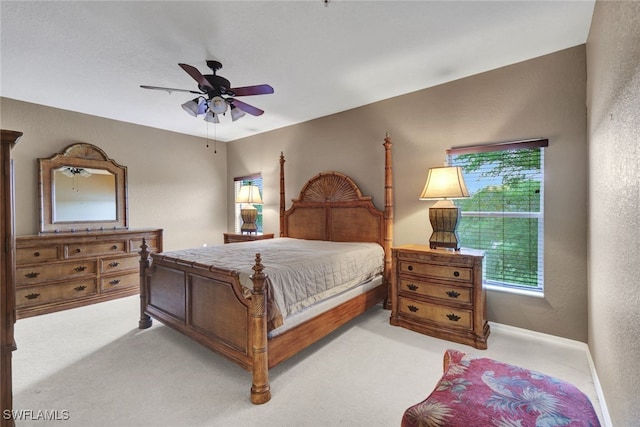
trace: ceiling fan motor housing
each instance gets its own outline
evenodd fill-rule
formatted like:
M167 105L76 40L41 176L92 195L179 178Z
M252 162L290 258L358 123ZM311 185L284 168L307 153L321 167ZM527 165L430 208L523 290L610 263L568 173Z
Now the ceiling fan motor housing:
M232 95L229 90L230 88L230 82L225 78L214 74L212 75L203 75L210 84L214 88L220 93L215 93L220 95L225 94ZM200 86L199 88L204 92L211 94L212 91L211 88L205 87Z

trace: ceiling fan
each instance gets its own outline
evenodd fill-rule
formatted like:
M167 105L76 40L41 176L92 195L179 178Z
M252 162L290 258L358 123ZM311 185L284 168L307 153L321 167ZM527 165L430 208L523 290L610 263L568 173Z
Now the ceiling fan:
M233 122L248 113L255 116L263 115L264 111L256 107L239 100L235 97L244 96L270 94L274 93L274 89L268 84L231 88L229 80L215 73L222 68L222 64L214 60L207 60L207 66L212 70L212 74L203 75L193 66L181 63L177 64L198 83L198 91L191 90L141 85L140 88L173 92L186 92L200 95L199 96L181 105L186 112L195 117L204 113L204 120L208 122L219 123L219 115L224 114L229 108Z

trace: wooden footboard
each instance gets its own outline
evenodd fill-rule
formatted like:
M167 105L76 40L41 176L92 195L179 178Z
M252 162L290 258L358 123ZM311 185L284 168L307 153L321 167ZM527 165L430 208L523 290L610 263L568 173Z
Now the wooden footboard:
M263 271L260 255L256 255L254 273L251 277L254 285L249 299L244 296L237 272L218 269L194 263L186 263L158 254L149 254L145 240L141 247L141 292L141 315L138 328L145 329L152 325L152 317L179 331L244 368L253 372L253 384L251 390L251 402L258 404L267 402L270 398L268 378L267 328L265 296L265 286L266 276Z

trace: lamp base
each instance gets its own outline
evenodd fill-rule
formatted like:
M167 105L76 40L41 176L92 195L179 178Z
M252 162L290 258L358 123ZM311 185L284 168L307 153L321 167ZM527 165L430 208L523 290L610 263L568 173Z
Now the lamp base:
M258 230L257 225L254 223L243 223L241 227L241 234L257 234Z
M440 207L431 207L429 210L429 217L433 231L428 243L431 249L435 249L439 247L453 249L457 251L460 250L460 241L456 230L460 217L460 210L452 202L450 206Z
M257 209L253 206L250 208L245 208L241 209L241 216L243 223L241 226L241 233L245 234L249 234L256 233L257 235L258 228L256 223L257 217Z

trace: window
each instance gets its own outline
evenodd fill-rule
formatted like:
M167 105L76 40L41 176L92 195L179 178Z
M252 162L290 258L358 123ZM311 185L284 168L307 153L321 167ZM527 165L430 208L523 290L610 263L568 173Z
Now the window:
M254 175L234 178L234 200L236 199L242 186L252 184L258 186L260 191L260 195L263 196L263 182L261 174L256 174ZM234 233L241 233L242 220L240 213L242 204L238 203L235 203L235 211L234 216L235 218ZM258 211L256 223L258 228L257 233L263 233L263 215L262 213L263 205L254 205Z
M462 167L464 178L471 198L455 200L456 205L461 208L461 219L458 230L462 246L485 251L485 284L498 287L543 292L544 188L544 147L548 146L548 139L472 147L447 149L449 165Z

